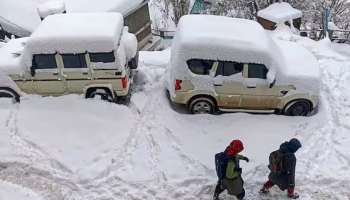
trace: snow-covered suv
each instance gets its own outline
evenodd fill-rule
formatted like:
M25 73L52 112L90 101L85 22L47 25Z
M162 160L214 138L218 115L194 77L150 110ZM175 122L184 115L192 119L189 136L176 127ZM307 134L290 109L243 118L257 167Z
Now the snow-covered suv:
M27 38L15 39L11 40L0 49L0 97L12 97L18 101L22 93L37 94L45 96L55 96L72 93L84 94L86 98L92 98L98 95L103 99L114 101L125 99L130 93L130 86L132 82L132 70L137 68L138 63L137 40L135 36L129 33L127 28L123 24L123 15L116 13L82 13L78 14L60 14L47 17L33 34Z
M171 51L171 58L169 74L168 88L172 102L187 105L190 112L195 114L200 113L212 113L216 110L227 111L268 112L277 112L289 115L305 116L317 107L319 91L319 78L320 74L317 62L313 55L304 48L292 42L274 41L257 22L249 20L215 16L185 16L180 20Z

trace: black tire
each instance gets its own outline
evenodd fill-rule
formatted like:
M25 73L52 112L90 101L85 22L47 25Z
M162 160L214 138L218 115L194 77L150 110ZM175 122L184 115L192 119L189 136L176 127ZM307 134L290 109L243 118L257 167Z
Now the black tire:
M312 111L311 104L311 103L306 100L297 100L292 102L287 105L284 111L284 114L288 116L306 116Z
M0 98L7 98L12 99L14 103L19 103L20 101L20 96L13 90L9 88L0 88Z
M89 99L93 99L99 97L100 97L100 99L105 101L112 102L114 101L113 97L110 90L105 88L91 88L93 89L89 89L86 94L86 98Z
M190 113L193 114L213 114L215 110L215 103L210 98L204 97L199 97L194 99L193 99L190 103L188 107Z
M137 52L137 53L134 58L132 58L128 63L128 67L129 65L130 69L137 69L138 68L139 58L139 52Z

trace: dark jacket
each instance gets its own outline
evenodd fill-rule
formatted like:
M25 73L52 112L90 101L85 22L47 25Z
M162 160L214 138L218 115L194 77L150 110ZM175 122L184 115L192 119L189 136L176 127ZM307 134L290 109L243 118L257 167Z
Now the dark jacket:
M300 142L291 140L291 141L281 144L279 151L283 153L283 167L282 172L281 174L277 174L272 172L269 174L269 180L271 180L274 184L278 185L281 190L285 190L289 187L294 187L295 185L295 176L296 160L295 153L301 146Z

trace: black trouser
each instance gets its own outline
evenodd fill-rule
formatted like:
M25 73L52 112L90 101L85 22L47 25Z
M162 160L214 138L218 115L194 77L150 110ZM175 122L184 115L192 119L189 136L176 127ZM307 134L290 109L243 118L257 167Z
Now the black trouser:
M221 179L220 181L219 179L215 189L214 194L214 200L217 199L218 199L219 196L226 188L223 187ZM238 194L236 197L240 200L242 200L245 196L245 191L243 188L242 193Z

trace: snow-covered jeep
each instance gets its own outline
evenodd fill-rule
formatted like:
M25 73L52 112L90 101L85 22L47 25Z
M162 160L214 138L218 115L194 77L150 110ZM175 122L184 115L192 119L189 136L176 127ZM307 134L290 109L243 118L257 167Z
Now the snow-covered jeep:
M14 39L5 44L0 50L0 97L13 97L17 102L22 93L35 94L46 96L56 96L73 93L83 94L87 98L93 98L97 96L103 99L111 101L123 100L129 96L133 78L132 70L137 68L138 62L137 41L136 37L128 32L128 28L123 26L123 15L116 13L80 13L78 14L60 14L47 17L33 34L29 38Z
M212 113L216 110L227 111L239 111L269 113L276 112L296 116L306 116L318 106L320 73L316 58L304 48L294 43L275 40L255 21L215 16L197 16L185 16L180 20L171 51L171 58L169 74L168 88L172 102L187 105L190 112L195 114L200 113Z

